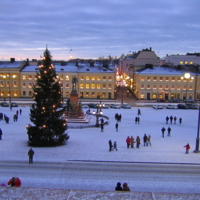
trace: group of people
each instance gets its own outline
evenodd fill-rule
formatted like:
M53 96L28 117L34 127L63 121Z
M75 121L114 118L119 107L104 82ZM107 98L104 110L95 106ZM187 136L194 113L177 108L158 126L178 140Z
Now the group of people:
M111 140L110 139L108 143L109 143L109 151L111 151L115 149L117 152L117 143L118 142L114 141L113 145Z
M161 129L162 135L163 139L164 137L164 136L166 129L164 127ZM168 135L170 138L171 134L171 128L169 127L167 129L168 133L167 137Z
M121 114L116 113L115 116L115 120L117 120L117 122L121 122L122 116Z
M136 148L139 148L141 143L141 140L139 136L135 137L137 138L135 140L133 136L129 137L129 135L126 139L127 148L130 148L128 147L134 148L134 143L136 143ZM151 135L148 135L148 137L145 133L143 138L144 144L144 146L148 146L149 144L151 147Z
M170 124L173 124L173 121L175 125L176 124L177 118L175 115L174 117L172 116L168 117L167 115L166 120L166 124L168 124L170 120ZM182 119L180 116L179 121L180 126L182 123Z
M122 187L120 182L118 182L116 188L115 186L115 191L130 191L130 188L129 188L127 183L126 182L122 184L124 185Z

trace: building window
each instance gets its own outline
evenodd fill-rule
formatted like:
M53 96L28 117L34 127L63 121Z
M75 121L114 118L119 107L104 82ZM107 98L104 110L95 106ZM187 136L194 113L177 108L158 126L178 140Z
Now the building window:
M167 86L166 84L165 89L167 89L168 91L169 87L168 84Z
M29 88L32 88L32 83L29 83Z
M103 89L106 89L106 84L103 84Z
M160 77L160 81L163 81L163 77Z
M106 81L106 76L103 76L103 81Z
M95 89L95 84L91 84L91 89Z
M69 92L66 92L66 96L68 97L69 96Z
M112 81L112 76L109 76L109 81Z
M22 85L22 87L26 87L26 83L23 82Z
M172 77L172 81L175 81L175 77Z
M189 86L189 90L193 90L193 87L191 86Z
M180 64L183 64L183 61L180 61Z
M26 75L23 75L22 78L24 80L26 80Z
M106 93L104 91L102 94L102 97L106 97Z
M86 76L86 80L89 80L89 76Z
M174 90L174 85L172 85L171 88L171 90Z
M177 87L177 90L181 90L179 89L181 88L179 84Z
M82 76L80 76L80 80L84 80L84 77Z
M0 87L3 87L4 83L3 81L0 81Z
M86 84L86 89L89 89L89 84Z
M154 77L153 81L156 81L157 79L157 77Z
M84 88L84 84L80 84L80 88L83 89Z
M181 81L181 77L178 77L178 81L180 82Z
M66 76L66 80L69 80L69 76L67 74Z
M21 93L25 96L26 95L26 91L24 91Z
M93 92L91 93L92 97L95 97L95 93Z
M190 62L190 64L193 64L193 62Z
M150 77L147 77L147 81L150 81L151 80Z
M164 87L161 85L160 84L159 89L162 89Z
M69 83L67 83L66 86L66 88L69 88Z
M144 85L141 85L141 89L144 89Z
M147 89L150 89L150 85L147 85Z
M85 96L88 97L89 97L89 92L86 92Z
M143 99L144 99L144 93L140 93L140 98Z
M27 79L32 80L32 75L29 75L29 78Z
M166 81L169 81L169 77L166 77Z
M144 77L141 77L141 81L144 81Z
M10 87L10 81L8 79L6 82L6 86L9 87Z
M13 86L16 87L17 87L17 81L13 81Z
M92 80L95 80L95 76L92 76Z
M32 91L29 91L29 96L32 96Z
M153 85L153 89L156 89L157 88L156 85Z
M99 75L98 77L97 75L97 80L101 80Z
M110 84L108 84L108 89L111 89L112 87L112 85Z
M97 83L97 89L100 89L101 88L99 83L98 85Z

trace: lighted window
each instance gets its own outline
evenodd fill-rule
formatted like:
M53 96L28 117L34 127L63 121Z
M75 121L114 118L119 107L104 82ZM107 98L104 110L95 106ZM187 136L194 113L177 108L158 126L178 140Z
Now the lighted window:
M95 89L95 84L91 84L91 89Z
M26 75L23 75L22 78L24 80L26 80Z
M97 89L100 89L101 88L99 83L98 85L97 83Z
M106 76L103 76L103 81L105 81L106 80Z
M97 80L101 80L99 75L98 77L97 75Z
M159 89L162 89L164 87L161 85L160 84Z
M10 82L11 81L7 80L6 85L8 87L10 87Z
M166 77L166 81L169 81L169 77Z
M106 89L106 84L103 84L103 89Z
M31 80L32 80L32 75L29 75L28 79Z
M13 81L13 86L16 87L17 87L17 81Z
M144 93L140 93L140 98L143 99L144 97Z
M193 87L191 86L189 86L189 90L193 90Z
M174 85L172 85L171 88L173 91L175 89Z
M91 93L92 97L95 97L95 93L93 92Z
M4 91L0 91L0 95L3 96L4 96Z
M68 97L69 96L69 92L66 92L66 96Z
M23 82L22 85L24 87L26 87L26 83Z
M66 87L67 88L69 88L69 84L67 82Z
M141 85L141 89L144 89L144 85Z
M167 85L166 84L165 89L168 89L170 87Z
M156 81L157 79L157 77L154 77L153 81Z
M183 64L183 61L180 61L180 64Z
M106 93L104 91L102 94L102 97L106 97Z
M188 64L187 60L186 62L185 60L185 64Z
M150 85L147 85L147 89L150 89Z
M186 86L183 86L183 90L186 90Z
M85 96L88 97L89 97L89 92L86 92Z
M178 77L178 81L180 82L181 81L181 77Z
M29 88L32 88L32 83L29 83Z
M141 77L141 81L144 81L144 77Z
M89 80L89 76L86 76L86 80Z
M190 64L193 64L193 62L190 62Z
M4 83L3 81L0 81L0 87L3 87Z
M172 81L175 81L175 77L172 77Z
M151 80L150 77L147 77L147 81L150 81Z
M153 89L156 89L157 88L156 85L153 85Z
M89 89L89 84L86 84L86 89Z
M109 76L109 81L112 81L112 76Z
M66 76L66 80L69 80L69 76L67 74Z
M177 87L177 90L181 90L179 89L181 88L179 84Z
M112 85L110 84L108 84L108 89L111 89L112 87Z
M83 89L84 88L84 84L80 84L80 88Z
M92 80L95 80L95 76L92 76Z
M84 80L84 77L82 76L80 76L80 80Z
M160 77L160 81L163 81L163 77Z

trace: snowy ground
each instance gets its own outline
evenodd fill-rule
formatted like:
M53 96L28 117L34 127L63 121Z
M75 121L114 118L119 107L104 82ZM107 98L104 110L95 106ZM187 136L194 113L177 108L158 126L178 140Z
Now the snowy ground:
M135 107L131 109L103 109L104 115L110 116L109 125L104 127L104 132L100 132L100 128L74 129L68 129L68 131L70 138L66 145L49 148L33 148L35 152L34 161L38 161L65 162L69 160L83 160L116 161L151 162L182 163L200 163L200 154L192 153L195 148L197 130L198 110L169 110L165 109L161 110L156 110L151 107L141 107L140 124L135 124L135 118L137 115L137 108ZM29 118L29 106L24 107L13 108L11 112L9 108L0 107L0 112L5 113L10 119L10 124L6 124L5 121L0 121L0 127L3 132L2 141L0 141L0 160L13 161L11 160L28 161L27 152L30 147L27 144L26 124L30 123ZM139 149L127 149L125 141L128 135L133 137L140 136L141 140L141 145ZM172 115L178 118L182 117L183 121L182 125L178 124L166 125L165 118ZM142 138L143 138L144 133L152 135L152 147L144 147ZM117 141L118 151L109 152L108 142L111 138L112 141ZM115 126L116 122L114 118L115 113L118 113L122 115L122 120L119 124L119 131L116 133ZM161 129L163 126L167 129L169 125L172 129L171 133L171 137L168 137L166 132L164 138L162 138ZM22 108L22 115L19 117L18 122L13 122L13 116L18 108ZM191 149L189 154L185 154L185 148L182 147L188 143L190 143ZM90 123L95 123L95 119L93 118Z

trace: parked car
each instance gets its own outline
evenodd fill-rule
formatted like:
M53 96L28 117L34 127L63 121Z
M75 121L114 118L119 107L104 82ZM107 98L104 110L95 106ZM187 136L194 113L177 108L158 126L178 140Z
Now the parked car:
M184 102L194 103L196 101L193 99L186 99L188 100L184 100Z
M1 102L0 106L1 105L3 107L9 107L9 104L6 102Z
M153 108L156 109L162 109L165 108L161 105L153 105Z
M172 98L174 99L170 99L167 101L172 102L180 102L184 101L178 98Z
M110 108L109 107L108 105L104 104L102 104L101 108L106 109ZM100 107L100 106L99 105L99 107Z
M192 104L186 103L185 105L190 109L199 109L199 106L196 104Z
M122 108L118 105L116 104L110 104L110 108L118 109Z
M121 108L127 109L131 109L131 106L125 103L121 105Z
M178 109L188 109L188 107L184 104L179 104L177 105Z
M162 98L158 99L157 98L157 102L166 102L166 99Z
M88 109L90 107L88 105L84 104L82 104L82 108L84 109Z
M166 106L166 109L177 109L179 108L175 105L170 105L170 104Z
M15 102L11 102L11 106L14 107L18 107L18 104Z
M91 108L97 108L97 104L93 103L91 103L87 105Z

